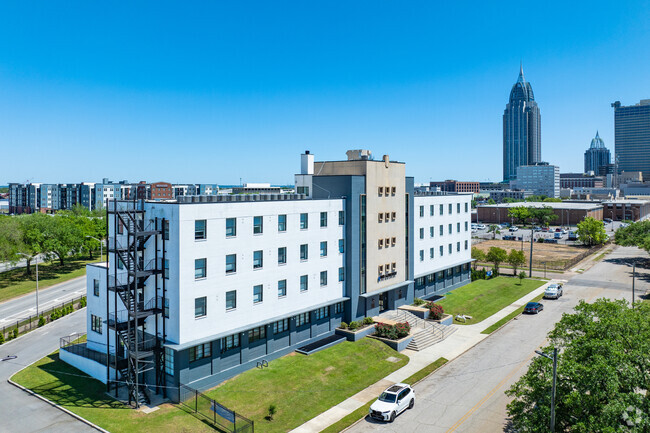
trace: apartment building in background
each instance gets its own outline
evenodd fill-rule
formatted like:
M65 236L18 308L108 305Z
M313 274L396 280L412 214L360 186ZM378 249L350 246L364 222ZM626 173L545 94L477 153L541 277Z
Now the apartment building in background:
M175 200L109 201L109 262L87 266L88 320L87 352L108 354L113 363L109 368L78 353L62 349L62 358L105 383L126 382L134 399L146 391L138 389L144 384L155 392L170 392L181 383L199 389L207 389L265 360L270 360L332 335L339 323L354 321L414 302L414 297L427 298L439 295L469 282L471 257L470 194L414 193L413 178L405 176L405 164L388 159L373 160L369 151L349 151L346 160L317 162L309 151L301 156L301 171L295 176L296 188L302 194L266 194L203 196L180 196Z
M553 198L560 198L560 170L558 166L551 165L545 162L541 162L533 165L525 165L517 167L517 179L511 182L511 189L515 189L527 191L531 191L535 195L542 195Z

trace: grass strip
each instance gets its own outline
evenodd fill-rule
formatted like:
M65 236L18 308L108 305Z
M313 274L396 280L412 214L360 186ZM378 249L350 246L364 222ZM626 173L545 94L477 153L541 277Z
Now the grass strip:
M514 318L518 316L523 313L525 306L522 306L505 317L501 319L481 332L481 334L490 334ZM543 298L544 294L541 294L529 302L538 302Z
M85 275L85 271L86 264L99 262L96 260L83 260L79 259L75 260L66 260L62 266L57 262L53 262L39 263L39 289L43 289ZM36 277L35 266L33 263L31 269L32 273L28 278L24 267L0 273L0 303L13 298L36 291Z
M369 409L375 399L352 412L337 422L324 429L319 433L337 433L342 431L368 415ZM423 368L406 379L401 382L412 385L422 380L434 372L449 361L443 357L437 358L437 360Z

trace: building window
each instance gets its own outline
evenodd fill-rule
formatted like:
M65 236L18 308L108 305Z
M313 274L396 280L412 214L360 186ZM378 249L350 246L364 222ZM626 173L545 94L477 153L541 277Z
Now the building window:
M416 287L423 287L425 284L425 277L418 277L417 279L416 277L415 283Z
M123 234L123 230L124 224L121 219L122 218L118 218L118 234Z
M99 296L99 280L95 279L93 279L93 292L94 296Z
M424 239L424 228L420 228L419 231L419 235L420 239Z
M378 265L378 276L383 276L384 270L384 266L382 265Z
M300 229L308 229L308 214L306 213L301 213L300 216Z
M308 289L308 277L307 275L303 275L301 276L300 277L300 292L306 292Z
M201 297L199 298L195 298L195 318L203 317L207 315L207 298L205 297Z
M338 247L339 253L344 253L345 248L344 247L344 241L343 239L339 239L338 243Z
M430 259L433 259L434 257L434 249L432 246L430 249Z
M391 219L393 222L396 221L396 212L392 212L391 215Z
M226 255L226 274L236 273L236 254L229 254L231 255Z
M467 231L468 231L468 223L466 220L464 223L464 230Z
M278 283L278 297L285 297L286 295L286 279L284 280L279 280Z
M439 248L439 255L442 257L444 254L444 247L441 245Z
M452 243L448 244L448 250L449 254L452 254L452 244L450 244Z
M278 215L278 232L285 232L286 230L286 215L282 214L283 215Z
M237 302L237 298L236 291L232 290L234 291L230 291L226 292L226 310L232 310L236 308Z
M459 203L457 203L457 213L461 213L461 204Z
M300 246L300 259L301 261L305 261L308 260L308 244L303 244L301 245Z
M452 225L450 222L448 225L448 230L449 234L452 234L453 230L452 229Z
M444 229L443 225L440 225L439 228L439 232L440 236L443 236L444 234Z
M339 267L338 274L338 281L340 282L344 281L345 277L344 271L344 267Z
M262 250L258 250L253 252L253 269L259 269L263 267L263 252Z
M457 232L460 233L461 231L461 225L459 221L457 224Z
M329 317L329 307L325 306L327 307L318 308L320 309L315 310L315 320L321 320L321 319Z
M343 313L344 309L344 303L342 302L340 302L334 305L334 307L335 309L334 314L339 314Z
M206 269L206 264L207 260L206 258L203 258L199 259L195 259L195 279L198 279L205 278L207 274Z
M424 206L419 206L419 215L420 217L424 217Z
M468 204L467 201L464 205L464 208L466 214L468 211Z
M320 215L320 227L327 227L328 217L328 216L327 212L321 212Z
M124 269L124 265L121 258L118 257L117 262L117 267L119 270L123 270Z
M450 214L451 215L453 211L453 206L450 202L448 205L448 214Z
M166 259L164 261L164 277L165 279L169 279L169 261L170 260Z
M378 223L382 223L383 222L383 218L384 214L380 212L378 215Z
M468 248L468 242L466 239L464 242L464 249L467 250Z
M163 315L165 318L169 318L169 298L165 297L164 300L164 304Z
M263 300L263 285L255 285L253 288L253 301L256 305L256 303L261 303Z
M233 334L235 335L228 336L223 338L222 340L221 351L224 352L240 347L240 339L239 334Z
M396 246L396 237L392 237L391 240L391 246L394 247Z
M435 231L433 226L430 226L430 238L433 238L434 237L434 233Z
M320 274L320 285L322 286L326 286L327 284L327 271L321 271Z
M232 237L236 236L236 218L227 218L226 221L226 237Z
M273 323L273 333L276 334L284 332L289 330L289 320L287 319L283 319Z
M263 220L262 216L255 216L254 218L253 231L254 234L262 234L263 232Z
M287 261L286 254L286 247L279 247L278 250L278 264L286 264L286 259Z
M396 187L392 186L394 187L391 187L391 195L394 196L395 196L396 192Z
M430 205L430 216L434 216L434 205Z
M383 247L383 242L384 242L383 238L381 239L379 239L378 242L378 249L382 249Z
M441 204L439 206L439 215L441 215L441 217L444 213L444 206L445 205Z
M99 334L102 334L102 321L101 317L93 315L91 315L91 330Z
M327 241L323 241L321 242L320 243L320 256L322 257L326 257L327 255Z
M174 375L174 351L171 349L166 347L165 350L164 361L164 365L165 373L169 375Z
M300 186L298 187L297 188L297 193L300 194L304 194L308 196L309 194L309 187L304 186Z
M380 186L379 188L378 186L378 196L380 197L384 196L383 195L384 188Z
M259 326L261 327L254 328L248 331L248 342L251 343L266 338L266 327L264 326Z
M461 243L459 242L457 242L457 252L460 252L461 250Z
M207 358L211 356L211 348L210 343L203 343L205 344L200 344L196 346L191 347L189 350L189 361L192 362L200 359Z
M339 214L339 225L344 225L345 221L345 215L344 211L339 211L338 216Z
M424 261L424 250L420 250L419 253L420 261Z
M296 324L296 328L305 324L309 324L311 322L310 318L310 314L309 312L307 313L303 313L296 316L295 315Z
M163 223L163 234L164 240L169 240L169 222L168 220L164 220Z
M195 240L203 240L207 238L206 221L207 220L195 220Z

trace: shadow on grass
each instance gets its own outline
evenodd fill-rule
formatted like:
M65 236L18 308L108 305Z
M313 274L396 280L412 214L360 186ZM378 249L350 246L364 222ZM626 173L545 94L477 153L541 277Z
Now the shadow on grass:
M220 433L231 433L233 430L226 429L220 426L216 425L210 420L208 420L206 416L202 415L201 413L195 412L186 405L181 403L177 404L174 404L175 407L190 415L191 415L197 419L205 425Z
M84 268L88 260L84 259L66 260L62 266L56 261L45 263L39 263L39 282L46 283L50 280L55 280L66 274L73 272L80 269ZM31 270L31 275L27 277L25 268L20 268L0 273L0 289L6 288L12 286L29 281L36 282L36 276L34 263L32 263Z

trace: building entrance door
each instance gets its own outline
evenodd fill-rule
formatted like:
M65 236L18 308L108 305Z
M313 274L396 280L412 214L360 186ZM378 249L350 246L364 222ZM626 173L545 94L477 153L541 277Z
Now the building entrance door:
M388 310L388 294L389 293L385 292L379 295L379 312L381 313Z

